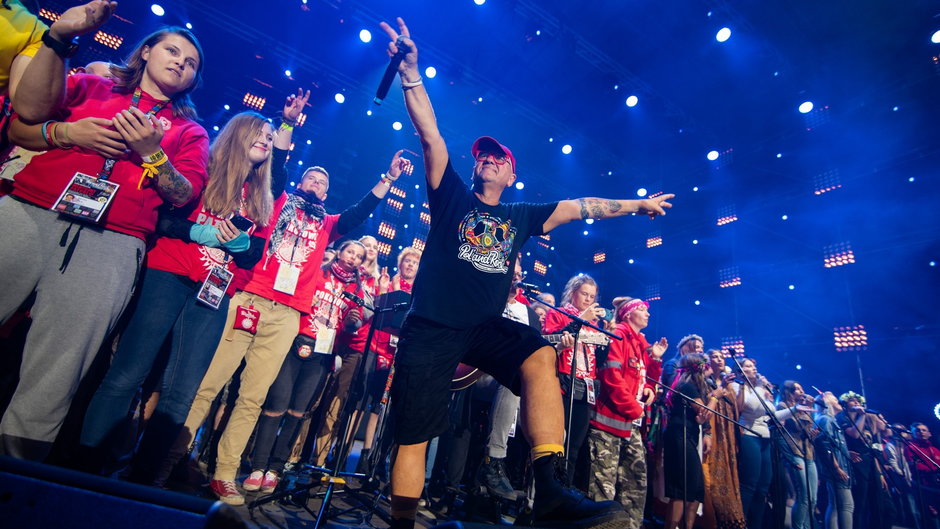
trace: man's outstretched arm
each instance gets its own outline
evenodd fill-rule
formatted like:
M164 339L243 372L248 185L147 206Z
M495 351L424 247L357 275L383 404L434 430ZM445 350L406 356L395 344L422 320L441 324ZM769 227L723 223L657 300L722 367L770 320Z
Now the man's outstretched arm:
M672 207L669 201L675 194L664 194L656 197L639 200L621 200L589 197L560 201L552 214L543 225L543 232L547 233L558 226L576 220L589 219L600 219L635 214L647 215L653 218L657 216L666 214L665 210Z
M448 160L446 145L439 131L433 109L424 85L420 84L421 78L417 62L417 49L403 18L397 18L398 32L385 22L380 24L391 40L388 46L388 52L390 57L399 51L399 44L409 49L399 67L399 74L401 78L407 110L419 136L424 154L426 179L430 188L435 189L439 186Z

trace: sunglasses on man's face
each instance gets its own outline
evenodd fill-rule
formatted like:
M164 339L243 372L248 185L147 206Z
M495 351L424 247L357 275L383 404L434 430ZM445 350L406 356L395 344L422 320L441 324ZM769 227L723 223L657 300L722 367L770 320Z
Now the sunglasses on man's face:
M476 158L477 162L482 163L486 161L492 156L494 162L498 165L504 165L510 161L507 155L500 153L480 153Z

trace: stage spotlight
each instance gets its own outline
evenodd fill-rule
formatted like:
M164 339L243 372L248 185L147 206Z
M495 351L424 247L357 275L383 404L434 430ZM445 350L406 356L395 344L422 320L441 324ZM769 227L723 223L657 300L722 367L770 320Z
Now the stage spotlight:
M935 32L934 32L931 38L931 42L936 44L940 44L940 30L939 30Z
M152 4L151 6L151 10L153 14L157 16L161 16L161 17L165 15L165 10L161 5L157 4Z
M478 103L482 103L483 101L483 97L478 97L477 100Z
M219 131L220 129L218 125L214 126L213 125L213 130L215 131Z
M808 113L812 111L814 107L813 103L810 101L806 101L799 105L798 109L800 113L804 113L804 114Z
M802 368L801 364L798 364L794 367L798 370L801 370Z
M474 3L479 6L480 6L484 5L486 0L474 0Z
M367 110L366 114L368 115L366 116L372 116L372 112L371 110Z
M699 306L701 304L699 300L695 300L694 303L694 305Z
M284 75L289 78L292 76L292 72L290 69L286 69L284 72Z
M719 152L715 150L714 150L707 152L707 158L709 161L713 161L717 160L719 156Z
M341 104L345 102L345 96L341 93L336 93L334 97L334 98L336 102Z
M694 186L692 189L693 192L697 192L699 189L699 187L698 186Z
M908 182L913 182L915 181L915 177L912 176L908 178Z
M788 220L788 215L785 214L781 216L781 220L785 220L784 221Z
M782 158L782 153L777 153L776 156L777 159Z
M299 162L297 162L299 166L302 166L303 165L303 161L299 160L297 161Z
M435 67L431 66L430 66L426 68L425 73L425 77L430 78L428 79L436 77L437 72Z
M591 218L588 218L584 220L589 225L594 223L595 219Z
M634 264L635 260L631 258L632 259L628 259L628 264Z
M309 145L313 144L312 143L312 141L308 139L307 141L306 139L306 144Z
M646 188L638 188L636 192L637 196L641 197L645 197L646 196L648 192Z
M372 36L371 32L367 29L362 29L359 33L359 39L364 43L368 43L372 40Z
M583 233L584 236L586 236L590 233L589 232L588 230L584 230Z
M791 284L789 286L788 284L788 289L792 291L793 290L795 290L795 285Z
M191 23L187 22L186 24L185 22L185 27L190 30L192 30L193 27Z
M696 245L700 242L696 239L693 239L692 244L694 245Z
M635 107L638 102L638 97L634 95L630 95L626 100L626 105L629 107Z
M724 27L717 32L715 39L719 42L724 42L728 40L731 36L731 32L730 28Z
M518 190L520 190L524 189L525 186L523 182L521 181L517 181L515 184L515 188Z
M224 104L226 105L223 105L223 109L227 111L230 110L230 106L228 104Z
M936 261L930 261L929 264L929 266L934 267L936 266Z
M402 123L398 121L396 121L392 123L392 128L397 131L402 129Z
M551 137L547 139L549 140L548 141L551 143L555 140Z
M561 150L563 154L570 154L572 151L572 149L571 145L567 144L565 144L562 148Z

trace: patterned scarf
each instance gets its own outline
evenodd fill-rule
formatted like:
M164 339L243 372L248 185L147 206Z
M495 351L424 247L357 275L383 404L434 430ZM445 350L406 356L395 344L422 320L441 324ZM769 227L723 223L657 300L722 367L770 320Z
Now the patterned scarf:
M341 282L346 283L351 283L357 281L357 270L353 270L349 271L345 270L338 261L334 260L331 265L331 271Z
M297 215L297 210L302 211L306 217L305 221L310 220L322 221L326 214L322 201L313 194L296 189L287 194L287 201L283 207L274 226L267 252L268 257L272 255L280 245L282 241L287 228Z

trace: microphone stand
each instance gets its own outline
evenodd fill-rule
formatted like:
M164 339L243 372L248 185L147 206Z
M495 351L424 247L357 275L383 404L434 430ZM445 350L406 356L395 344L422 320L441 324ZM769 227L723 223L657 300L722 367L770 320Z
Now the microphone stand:
M791 446L796 449L802 459L806 462L805 454L792 436L789 431L784 428L764 398L758 392L747 376L742 376L745 382L758 399L764 409L765 413L773 423L772 435L780 436L781 431L789 441ZM785 516L785 501L780 505L775 500L774 505L775 512L781 508L778 512L783 514L784 516L775 515L779 527L782 527ZM777 444L772 442L771 446L772 452L772 461L776 464L779 458L774 456L773 452L778 450ZM740 372L744 373L741 364L732 352L731 357ZM775 479L780 480L779 476L775 470ZM807 490L807 497L809 497L809 490ZM775 485L779 487L779 481ZM810 513L812 519L814 513ZM743 386L740 390L744 391Z
M899 438L905 446L911 449L914 455L913 460L912 479L914 487L916 488L917 500L918 514L921 519L921 527L926 528L927 524L928 516L925 510L925 504L920 476L920 471L917 467L917 459L927 464L936 467L940 472L940 464L929 457L923 451L914 441L903 436L895 432L895 438ZM898 457L905 457L903 453L899 453Z
M570 460L571 429L572 425L576 375L578 367L578 356L577 352L578 336L582 327L589 327L604 334L613 339L622 340L620 336L605 330L576 315L569 314L558 307L533 298L534 294L541 293L529 287L523 287L523 294L532 303L539 303L565 316L573 323L577 323L577 332L572 333L574 340L572 351L572 363L568 378L569 387L568 398L568 405L566 421L565 452L566 468L568 464L573 465L577 462ZM567 478L571 483L572 475ZM567 325L562 331L568 328Z
M678 390L670 387L648 376L645 377L645 378L667 392L672 392L681 397L685 400L701 408L705 409L709 412L742 429L752 433L755 435L759 435L757 432L732 418L716 410L710 408L704 404L697 402L692 398Z

